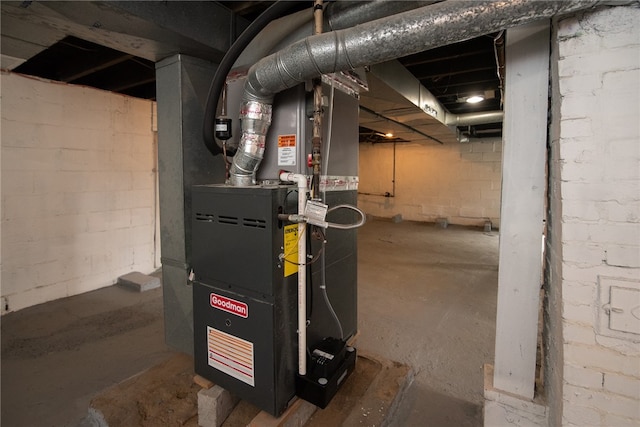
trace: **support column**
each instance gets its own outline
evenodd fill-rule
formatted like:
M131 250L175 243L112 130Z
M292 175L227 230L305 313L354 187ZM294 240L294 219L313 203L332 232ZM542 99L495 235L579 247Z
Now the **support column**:
M539 299L542 271L542 244L545 180L549 67L549 20L508 30L506 38L506 85L504 109L501 219L499 252L500 258L496 328L495 363L491 384L485 384L485 425L496 425L504 423L508 414L510 419L524 417L526 425L544 425L546 417L544 408L531 402L534 396ZM509 399L517 401L523 399L523 403L508 403Z
M169 346L186 353L193 354L193 313L192 290L188 277L190 269L191 219L191 186L198 184L224 183L224 164L221 158L214 158L204 146L202 134L203 115L210 84L216 69L215 65L207 61L179 54L168 58L156 64L158 131L158 154L161 249L162 255L165 338Z

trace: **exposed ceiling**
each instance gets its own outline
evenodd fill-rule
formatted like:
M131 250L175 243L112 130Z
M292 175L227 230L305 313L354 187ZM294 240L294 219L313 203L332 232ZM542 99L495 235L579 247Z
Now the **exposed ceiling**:
M479 111L471 104L466 102L467 98L474 95L481 94L486 98L481 108L488 110L501 110L501 95L499 90L500 82L497 69L497 50L494 45L494 39L500 43L503 39L500 34L490 34L460 43L434 49L399 59L400 63L406 67L440 102L451 113L458 114Z
M155 67L154 62L72 36L67 36L13 70L17 72L63 82L94 87L146 99L155 99L156 92L155 81Z
M205 39L212 36L212 27L227 25L229 35L240 31L270 5L271 1L170 2L60 2L2 1L2 66L17 72L75 84L86 85L147 99L155 99L155 62L159 51L189 53L214 61L219 60L230 43L230 39L218 41L218 46L208 46ZM501 110L501 84L498 73L502 39L498 33L415 54L398 60L416 81L428 90L447 111L454 114ZM437 142L451 138L452 133L439 121L432 118L437 112L429 111L430 107L409 102L406 96L399 95L384 76L388 70L373 67L369 78L370 92L361 97L361 141L378 142L422 140ZM502 125L498 122L459 128L463 132L475 137L500 135ZM158 8L174 8L168 15L175 15L175 20L160 23ZM103 27L121 27L128 25L126 34L106 32ZM465 99L476 94L484 95L485 100L476 104L468 104ZM14 52L26 52L33 51L24 64ZM140 22L130 17L129 12L147 19ZM394 133L394 139L384 136L384 128ZM300 2L300 11L309 6L312 2ZM34 41L33 31L38 31L38 40ZM93 12L100 13L101 19L94 18ZM24 33L31 31L31 37Z

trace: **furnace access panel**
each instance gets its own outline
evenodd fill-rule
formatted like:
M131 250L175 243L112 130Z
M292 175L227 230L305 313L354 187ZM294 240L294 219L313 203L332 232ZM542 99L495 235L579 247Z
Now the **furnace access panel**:
M295 392L292 379L296 372L296 326L297 322L296 275L284 276L280 255L283 250L285 225L277 219L278 210L284 211L290 187L278 186L270 187L235 188L224 186L200 186L193 189L192 263L195 276L193 287L194 306L195 362L196 373L233 392L264 410L274 414L282 412ZM295 204L297 199L294 194L289 202Z

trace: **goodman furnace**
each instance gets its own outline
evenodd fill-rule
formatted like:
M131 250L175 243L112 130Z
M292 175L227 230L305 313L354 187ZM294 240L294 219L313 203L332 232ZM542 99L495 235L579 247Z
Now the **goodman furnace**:
M232 120L223 114L214 120L217 147L207 146L212 151L222 155L225 166L225 184L195 185L191 192L190 275L193 291L194 343L195 372L274 416L280 415L296 395L324 409L355 368L357 350L348 344L357 332L357 252L356 229L364 223L365 214L357 208L358 162L358 91L364 83L355 72L305 81L273 94L268 100L259 100L245 92L251 85L245 73L237 72L227 77L222 98L225 111L240 112L240 120Z
M306 302L308 317L307 340L309 359L307 379L297 375L297 266L294 260L298 239L297 225L278 219L278 215L296 211L296 187L277 185L262 185L244 188L236 188L223 185L195 186L193 192L192 251L195 279L193 283L195 372L275 416L281 414L296 393L324 408L337 388L353 369L355 362L355 351L344 344L344 340L356 333L356 243L354 230L326 230L327 243L312 242L310 253L325 252L324 272L319 261L307 266L309 280ZM331 193L331 199L338 203L353 201L356 196L354 191ZM325 291L332 305L328 306L323 295ZM340 327L330 311L334 311L340 322ZM336 220L350 220L336 215ZM323 276L326 289L321 289Z

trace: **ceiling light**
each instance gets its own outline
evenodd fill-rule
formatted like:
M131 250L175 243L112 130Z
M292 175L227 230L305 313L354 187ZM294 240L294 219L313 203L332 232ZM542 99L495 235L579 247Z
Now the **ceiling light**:
M392 138L394 136L393 133L387 133L384 135L388 138Z
M484 96L480 95L475 95L468 97L466 100L467 103L469 103L473 104L478 103L484 100L485 99Z

